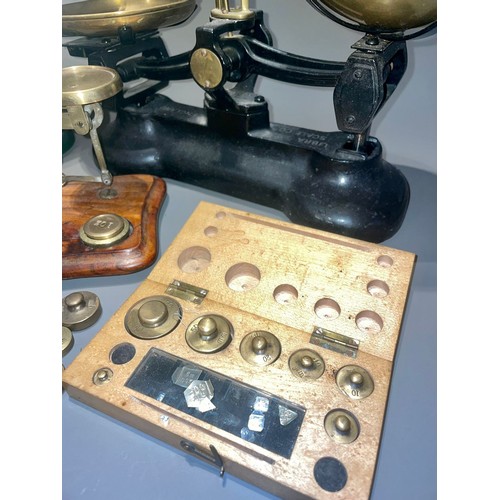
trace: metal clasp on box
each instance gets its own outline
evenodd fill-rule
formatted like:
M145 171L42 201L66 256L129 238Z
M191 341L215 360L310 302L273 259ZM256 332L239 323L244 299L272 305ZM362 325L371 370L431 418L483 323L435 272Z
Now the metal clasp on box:
M333 351L343 354L352 358L356 358L360 342L357 340L347 336L319 327L315 327L310 338L310 343L314 344Z
M208 294L208 290L177 280L175 280L167 287L166 293L175 297L186 300L193 303L197 304L201 304L204 299Z
M209 446L211 453L211 455L197 448L197 446L191 442L184 440L180 442L181 447L186 451L197 457L206 461L215 466L220 469L219 470L220 477L224 477L223 476L225 472L224 465L222 459L214 446L212 445Z

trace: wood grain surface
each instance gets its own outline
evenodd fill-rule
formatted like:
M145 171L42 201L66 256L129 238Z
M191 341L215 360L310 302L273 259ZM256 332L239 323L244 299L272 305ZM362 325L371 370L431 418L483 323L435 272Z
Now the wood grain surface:
M104 327L63 373L63 382L70 396L178 448L182 439L187 439L204 451L214 446L222 457L227 471L274 494L287 498L365 499L369 497L375 471L394 358L415 260L411 253L274 220L202 202L147 278L119 308ZM305 408L305 416L291 455L288 459L147 396L125 387L126 382L142 360L153 347ZM175 297L182 308L181 322L170 334L155 340L140 340L128 334L124 323L127 312L141 299L164 294L174 279L209 290L201 305ZM231 322L235 332L229 346L216 354L204 354L191 349L184 338L190 322L206 314L220 314ZM281 356L272 364L260 367L248 363L240 354L240 343L247 333L263 329L277 336L281 344ZM368 371L374 381L374 393L363 399L350 399L337 386L335 376L342 367L355 364ZM325 416L334 409L342 409L354 415L360 426L359 438L348 444L338 444L325 432ZM314 466L321 457L334 457L346 467L348 479L341 491L329 492L319 486L314 477ZM311 334L316 325L360 341L356 359L310 343ZM291 355L300 349L313 349L324 359L325 371L320 378L312 381L293 376L288 364ZM137 354L127 363L117 366L109 360L112 349L125 342L133 344ZM92 381L96 371L105 367L111 369L113 376L107 384L95 385ZM339 309L330 306L334 301Z

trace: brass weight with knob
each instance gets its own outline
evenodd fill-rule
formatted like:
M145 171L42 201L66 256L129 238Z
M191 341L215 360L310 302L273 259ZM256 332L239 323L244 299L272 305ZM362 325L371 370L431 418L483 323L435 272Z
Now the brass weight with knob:
M208 314L195 319L188 327L185 336L187 344L191 348L197 352L205 354L214 354L226 348L232 340L234 332L233 328L230 322L222 316L214 314Z
M160 295L143 298L133 305L127 313L124 320L125 327L129 334L137 338L145 340L157 339L169 334L177 327L182 317L182 309L179 303L168 297Z
M359 434L360 430L359 424L356 418L349 411L342 409L337 409L332 411L325 417L324 426L327 433L336 443L344 444L348 444L356 440Z
M322 357L315 351L308 349L301 349L292 354L289 359L289 368L293 375L298 378L304 380L313 380L318 379L323 375L325 368L325 363Z
M372 378L368 371L361 367L354 365L348 365L341 368L337 373L335 378L338 386L343 393L351 399L363 399L371 395L374 389L374 383Z
M256 331L250 333L243 338L240 345L240 352L243 358L248 362L254 365L261 366L266 366L275 362L281 354L281 344L277 337L271 333L266 331Z

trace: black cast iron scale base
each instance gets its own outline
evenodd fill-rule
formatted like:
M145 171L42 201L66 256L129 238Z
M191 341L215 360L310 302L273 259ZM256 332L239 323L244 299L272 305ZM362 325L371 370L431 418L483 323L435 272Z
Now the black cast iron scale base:
M116 120L100 128L100 135L108 167L113 175L140 173L169 178L253 202L279 210L295 223L377 243L387 240L397 232L403 222L410 198L409 185L402 173L382 158L382 147L376 138L368 137L363 152L357 152L351 142L354 136L343 132L321 132L285 125L270 123L265 98L251 93L238 95L241 111L220 109L208 95L203 109L178 103L160 94L149 97L144 105L118 108Z

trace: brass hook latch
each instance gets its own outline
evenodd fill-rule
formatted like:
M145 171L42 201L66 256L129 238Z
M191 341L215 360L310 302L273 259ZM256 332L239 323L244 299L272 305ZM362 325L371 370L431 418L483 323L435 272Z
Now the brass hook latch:
M220 477L224 477L223 476L225 472L223 462L221 457L214 446L210 445L209 447L212 454L211 455L199 449L198 449L196 445L183 439L180 443L181 447L186 451L197 457L206 461L219 468Z

